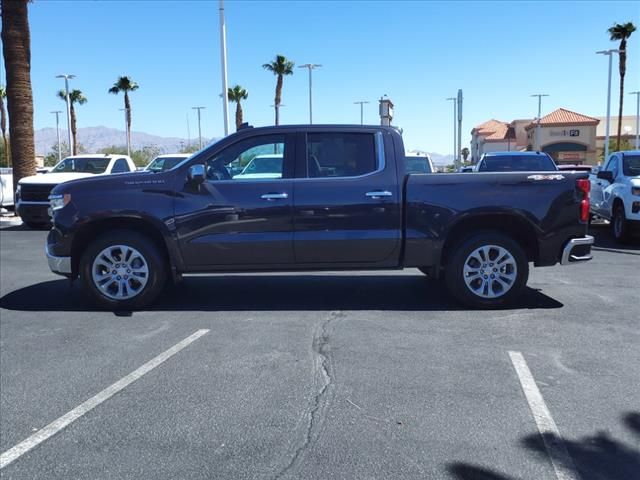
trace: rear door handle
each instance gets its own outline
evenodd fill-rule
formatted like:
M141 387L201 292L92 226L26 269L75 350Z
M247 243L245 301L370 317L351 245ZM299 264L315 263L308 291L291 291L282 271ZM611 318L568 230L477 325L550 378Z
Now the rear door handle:
M285 193L267 193L262 195L261 196L260 198L265 200L272 201L280 199L287 199L289 194Z
M365 193L366 197L373 199L379 199L385 197L391 197L392 193L388 191L373 191Z

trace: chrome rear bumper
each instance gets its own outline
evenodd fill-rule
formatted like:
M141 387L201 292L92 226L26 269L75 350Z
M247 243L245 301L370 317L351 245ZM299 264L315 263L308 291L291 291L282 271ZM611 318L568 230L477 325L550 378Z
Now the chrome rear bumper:
M584 237L571 239L565 246L562 253L561 262L562 265L566 265L592 260L591 250L591 246L594 242L594 236L587 235ZM574 252L577 248L579 252Z

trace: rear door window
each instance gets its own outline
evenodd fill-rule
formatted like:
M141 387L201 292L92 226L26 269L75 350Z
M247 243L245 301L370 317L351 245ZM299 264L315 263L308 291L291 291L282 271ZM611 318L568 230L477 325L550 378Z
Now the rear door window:
M359 176L374 172L378 169L374 134L366 133L309 133L307 137L307 178L352 177Z
M112 170L112 173L121 173L130 172L130 169L128 164L126 160L122 158L116 160Z

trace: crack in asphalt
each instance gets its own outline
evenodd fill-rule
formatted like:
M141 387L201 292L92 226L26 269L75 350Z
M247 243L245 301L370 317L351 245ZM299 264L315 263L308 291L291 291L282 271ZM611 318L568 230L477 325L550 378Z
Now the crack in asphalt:
M332 384L332 375L329 356L330 352L329 340L327 331L330 323L334 320L346 316L342 311L331 311L327 319L315 327L312 342L314 381L318 386L311 402L311 406L306 415L307 419L307 424L304 437L295 450L289 462L273 479L276 480L281 478L298 465L303 454L308 448L317 432L320 423L328 406L328 391Z

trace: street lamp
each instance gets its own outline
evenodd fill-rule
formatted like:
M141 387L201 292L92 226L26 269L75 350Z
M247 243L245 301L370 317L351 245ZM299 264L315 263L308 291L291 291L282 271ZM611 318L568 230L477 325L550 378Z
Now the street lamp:
M118 110L126 112L125 113L125 131L126 137L127 151L127 155L130 156L131 155L130 150L130 141L129 128L128 121L127 108L121 108Z
M538 110L536 130L536 151L540 151L540 135L541 135L540 131L541 125L540 127L541 113L541 101L542 97L547 97L550 95L546 94L534 94L530 96L533 97L537 97L538 99Z
M634 92L630 92L631 95L636 95L636 101L637 105L636 112L636 124L635 147L636 150L640 149L640 95L640 91L636 91Z
M312 116L312 70L323 66L320 64L315 64L309 63L307 64L301 65L297 68L307 68L309 72L309 123L311 124L313 123Z
M364 104L368 104L371 102L367 101L357 101L353 103L355 104L359 104L360 106L360 117L361 125L363 125L363 106Z
M71 127L71 109L69 91L69 79L75 78L75 75L71 74L60 74L54 78L64 78L65 82L66 101L67 113L68 139L69 150L69 154L72 155L73 153L73 145Z
M201 151L202 147L202 143L201 126L201 110L207 108L203 106L198 106L200 107L193 107L191 108L197 110L198 122L199 143L199 148Z
M453 145L454 143L453 156L454 164L457 165L457 129L456 125L457 99L456 97L450 97L445 100L453 102Z
M227 96L228 91L227 70L226 32L226 29L224 13L224 0L219 0L220 37L222 73L223 107L224 132L226 137L229 133L229 116Z
M62 159L61 145L59 127L59 114L63 112L61 111L53 111L49 113L55 114L56 118L56 128L57 136L58 156L58 161L59 163Z
M610 111L611 89L612 65L612 57L614 53L618 53L621 52L617 49L612 49L608 50L598 51L595 53L609 56L608 67L608 81L607 100L606 121L605 130L606 128L605 136L604 155L603 162L607 161L609 153L609 142L610 120Z

